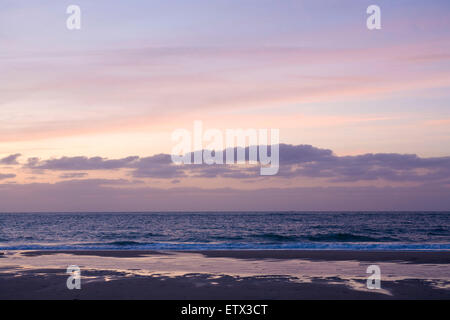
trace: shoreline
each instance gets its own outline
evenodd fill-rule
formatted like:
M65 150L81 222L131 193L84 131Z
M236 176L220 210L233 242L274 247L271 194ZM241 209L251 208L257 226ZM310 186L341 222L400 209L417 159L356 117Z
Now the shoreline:
M401 250L305 250L291 249L267 250L263 249L235 250L125 250L102 250L78 249L76 250L4 250L0 253L0 257L4 257L4 252L21 252L27 257L61 254L84 255L104 257L141 257L147 255L166 255L172 253L194 253L201 254L207 257L245 259L302 259L318 261L344 261L353 260L365 262L374 262L378 261L389 262L423 263L446 264L450 264L450 251L423 251Z

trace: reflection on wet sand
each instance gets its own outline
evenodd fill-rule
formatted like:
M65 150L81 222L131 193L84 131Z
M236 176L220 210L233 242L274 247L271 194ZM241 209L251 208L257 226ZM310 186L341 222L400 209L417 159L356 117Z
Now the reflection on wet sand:
M122 291L112 292L118 284L135 298L161 298L172 295L182 298L185 292L187 297L228 298L220 294L230 294L229 298L236 298L235 294L249 299L256 298L332 298L348 297L357 298L386 298L402 296L408 286L412 298L425 294L429 296L450 297L450 268L448 263L412 263L408 261L366 261L331 259L310 259L291 257L281 257L275 252L263 258L255 257L250 253L240 252L240 258L230 257L225 253L213 255L200 252L125 252L114 251L108 252L29 252L12 251L5 252L4 259L0 259L0 281L11 283L20 278L36 281L45 279L50 282L66 277L65 271L68 265L78 265L82 271L83 290L79 293L86 298L111 296L119 298ZM382 289L372 290L366 288L367 267L372 264L377 264L382 270ZM166 288L158 293L150 290L146 283L153 288ZM442 259L445 260L448 254L442 252ZM100 285L106 292L98 292ZM268 293L263 289L277 289ZM90 288L97 288L95 295ZM50 289L44 292L52 294ZM67 295L61 286L62 293ZM279 290L278 297L274 294Z

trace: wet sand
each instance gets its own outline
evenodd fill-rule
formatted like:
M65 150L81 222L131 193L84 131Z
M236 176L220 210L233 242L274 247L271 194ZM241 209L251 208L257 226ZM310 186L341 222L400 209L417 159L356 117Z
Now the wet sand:
M357 251L335 250L249 250L245 251L196 251L203 254L208 257L224 257L244 259L304 259L320 261L345 261L352 260L370 262L395 262L416 263L425 264L429 263L440 264L450 264L450 251L446 252L420 251Z
M450 252L397 252L341 251L253 250L249 251L201 251L191 252L127 251L4 251L0 256L0 299L287 299L291 300L304 299L450 299ZM78 265L81 270L81 290L68 290L66 284L68 276L65 269L70 265ZM381 289L368 289L366 268L372 264L379 265L381 270Z

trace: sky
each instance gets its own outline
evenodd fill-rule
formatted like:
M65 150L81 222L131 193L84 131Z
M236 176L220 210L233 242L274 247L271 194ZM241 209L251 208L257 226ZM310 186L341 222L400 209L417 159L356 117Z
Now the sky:
M396 0L369 0L298 0L92 1L48 1L0 0L0 211L118 211L225 210L450 210L450 129L450 1ZM174 166L169 157L174 145L170 135L177 129L193 130L195 120L200 120L206 129L226 130L239 128L280 129L280 169L278 175L263 177L251 166ZM367 30L367 7L373 3L381 8L381 30ZM81 8L81 30L67 30L67 6L76 4Z

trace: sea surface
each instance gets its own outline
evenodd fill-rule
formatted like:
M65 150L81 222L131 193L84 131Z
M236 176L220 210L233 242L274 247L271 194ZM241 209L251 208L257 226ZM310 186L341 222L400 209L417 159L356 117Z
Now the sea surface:
M450 212L407 212L363 212L359 213L333 212L217 212L211 213L180 212L176 213L0 213L0 250L62 250L66 249L95 250L204 250L231 249L300 249L391 250L427 250L446 251L450 250Z

